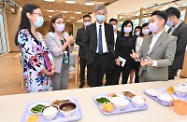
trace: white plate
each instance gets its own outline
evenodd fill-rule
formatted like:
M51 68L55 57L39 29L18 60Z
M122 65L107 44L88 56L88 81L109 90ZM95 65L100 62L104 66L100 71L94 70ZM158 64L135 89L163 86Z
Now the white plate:
M159 90L151 89L146 89L146 91L145 92L150 95L153 96L158 96L161 92Z
M179 86L182 86L187 87L187 83L180 83Z
M168 94L159 94L157 97L158 99L164 102L169 102L173 100L173 98ZM174 95L173 97L176 99L177 99Z
M45 106L49 106L51 104L43 102L41 103L33 103L29 108L29 112L32 114L41 114L41 112L39 113L33 113L31 110L31 108L35 107L36 105L41 104Z

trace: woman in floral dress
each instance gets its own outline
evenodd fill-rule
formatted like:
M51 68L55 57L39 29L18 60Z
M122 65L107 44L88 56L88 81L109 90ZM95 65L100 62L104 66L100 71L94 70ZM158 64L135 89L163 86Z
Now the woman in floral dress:
M23 8L22 10L21 21L19 29L17 33L15 41L16 45L20 48L21 54L21 60L23 67L23 74L26 86L26 89L28 93L38 92L51 91L52 89L52 85L51 80L49 76L55 75L54 74L54 65L52 57L45 44L40 33L36 31L36 29L42 26L44 22L44 20L40 9L38 5L28 4L26 4ZM52 65L52 69L53 70L49 71L46 69L46 64L44 60L44 52L46 52L47 53Z

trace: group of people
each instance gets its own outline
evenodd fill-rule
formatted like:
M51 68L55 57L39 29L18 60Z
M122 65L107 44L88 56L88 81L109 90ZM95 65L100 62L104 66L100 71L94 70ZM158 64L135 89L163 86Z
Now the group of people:
M122 76L122 84L127 84L128 79L131 74L135 72L135 83L143 82L156 81L165 81L173 79L176 75L178 70L183 68L183 64L185 51L187 43L187 36L186 34L187 26L184 22L180 20L180 12L177 8L171 7L164 11L154 11L151 15L149 23L145 23L141 26L138 26L134 28L131 20L125 20L121 27L121 31L117 31L117 25L118 23L116 19L112 18L109 21L109 23L105 23L105 19L107 12L105 6L101 5L96 7L95 11L95 15L96 19L95 23L91 24L91 18L88 14L83 17L84 26L78 30L77 35L76 42L80 47L79 53L80 59L80 88L84 87L85 81L85 70L86 64L88 69L87 72L87 79L88 85L92 87L99 86L103 86L103 78L105 74L106 76L105 85L118 85L120 77ZM165 25L170 27L167 33L164 29ZM132 78L130 76L130 82L132 82ZM89 21L89 27L87 21Z
M133 24L131 20L125 20L122 25L120 33L117 29L117 20L113 18L109 20L109 24L105 22L107 11L105 5L97 5L94 12L96 20L93 24L92 19L90 15L83 16L83 22L84 24L82 28L78 29L75 43L79 46L80 68L80 88L84 87L85 81L85 69L87 66L87 82L90 87L101 86L103 85L103 78L106 73L106 81L105 85L118 85L120 76L122 73L122 83L126 85L130 73L135 69L135 83L154 81L173 79L178 69L182 69L185 50L187 42L187 26L184 22L180 21L180 13L178 9L172 7L167 9L166 11L154 11L151 16L149 23L145 23L141 26L136 26L133 32ZM35 92L41 92L53 90L68 89L68 80L70 57L70 47L74 45L74 38L65 32L64 33L65 25L65 21L62 15L59 14L52 16L49 27L49 30L44 41L42 35L36 30L43 25L44 21L42 13L38 5L31 4L27 4L22 8L21 21L15 40L15 44L20 48L21 54L21 60L23 68L23 74L27 91L28 93ZM50 61L51 69L47 69L46 54ZM163 30L166 23L170 28L168 33Z

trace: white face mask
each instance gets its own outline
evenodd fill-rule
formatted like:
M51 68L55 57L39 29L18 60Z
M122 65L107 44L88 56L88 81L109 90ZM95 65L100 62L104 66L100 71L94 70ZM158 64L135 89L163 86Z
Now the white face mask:
M130 33L132 31L132 27L124 27L124 30L122 30L126 33Z
M116 25L113 25L113 30L116 30L117 26L116 28Z
M59 32L63 32L65 28L65 24L56 24L56 28L55 29Z
M87 21L89 22L84 22L84 26L87 26L91 24L91 22Z
M34 22L35 26L38 28L42 26L44 22L44 20L42 16L37 16L36 22Z

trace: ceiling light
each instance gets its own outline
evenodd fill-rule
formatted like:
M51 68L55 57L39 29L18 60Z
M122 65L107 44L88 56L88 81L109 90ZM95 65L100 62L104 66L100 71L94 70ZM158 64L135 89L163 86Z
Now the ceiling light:
M43 0L46 2L55 2L55 0Z
M85 5L90 6L92 6L96 4L90 1L86 1L85 3Z
M69 18L71 19L75 19L75 17L73 16L71 17Z
M77 2L74 0L66 0L65 3L70 4L75 4Z
M75 12L75 14L81 14L83 12Z
M53 16L47 16L51 18Z
M59 11L62 13L68 13L68 11Z
M55 10L47 10L47 12L55 12Z

